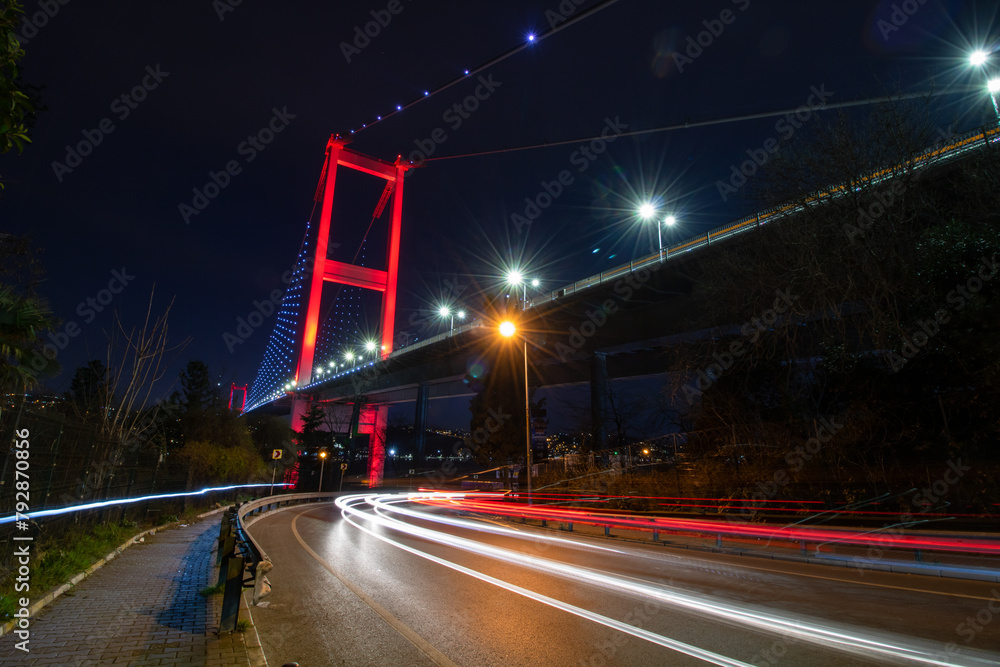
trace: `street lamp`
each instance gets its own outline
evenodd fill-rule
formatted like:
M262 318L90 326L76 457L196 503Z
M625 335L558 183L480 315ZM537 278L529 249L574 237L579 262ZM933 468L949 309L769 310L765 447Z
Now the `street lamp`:
M521 272L517 270L515 270L508 273L506 279L509 284L515 287L521 286L523 291L522 310L526 309L526 294L527 284Z
M990 95L998 121L1000 123L1000 107L998 104L996 95L1000 90L1000 78L992 78L987 80L987 89ZM982 50L977 50L970 55L969 61L972 66L982 68L986 65L989 58L989 54Z
M530 411L528 369L527 346L527 338L522 335L523 345L524 369L525 403L525 423L526 445L526 471L528 502L531 505L531 494L532 490L531 481L531 440ZM499 327L499 333L506 338L513 338L517 332L516 324L508 320L501 323Z
M352 352L348 351L350 352L345 353L345 359L350 362L353 367L354 363L355 356Z
M663 262L662 223L672 227L676 222L676 216L669 215L661 221L656 218L656 209L651 203L643 203L639 209L639 215L644 219L648 219L653 218L656 222L658 237L658 244L660 257L660 261Z
M454 331L454 322L456 315L460 321L465 319L466 315L465 310L460 310L456 312L451 311L447 306L442 306L437 313L443 318L450 318L450 329Z
M321 461L321 472L319 482L318 492L322 492L322 484L325 464L325 460L327 456L327 451L324 449L319 451L319 457Z

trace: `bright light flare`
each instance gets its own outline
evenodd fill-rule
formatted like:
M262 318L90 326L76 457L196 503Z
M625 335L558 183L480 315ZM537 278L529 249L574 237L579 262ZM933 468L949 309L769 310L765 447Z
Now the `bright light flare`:
M377 346L375 342L370 340L365 343L365 347L367 351L372 352L376 350Z
M655 207L650 203L643 203L639 208L639 215L644 219L648 219L654 216L656 211Z
M523 282L523 277L520 271L515 270L508 273L507 276L507 282L512 285L519 285Z
M450 314L450 309L444 306L439 308L438 313L441 317L448 317Z
M676 222L676 217L672 215L670 215L665 218L664 222L667 226L671 226L675 224Z
M1000 78L992 78L987 83L987 87L990 93L993 94L1000 92Z
M500 324L499 328L499 332L504 338L509 338L515 335L516 331L516 327L514 323L510 321L505 321Z
M974 66L982 66L987 60L988 56L986 52L982 50L977 50L970 55L969 60L970 64Z

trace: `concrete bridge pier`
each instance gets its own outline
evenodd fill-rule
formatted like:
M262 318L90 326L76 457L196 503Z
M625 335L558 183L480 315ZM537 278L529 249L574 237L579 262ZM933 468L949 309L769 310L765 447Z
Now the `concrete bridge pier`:
M590 381L591 391L591 406L592 432L594 439L594 449L599 450L608 448L608 434L607 421L611 411L609 397L609 380L607 366L606 354L595 352L591 358L590 363L591 377Z
M381 488L383 484L384 472L388 405L365 405L362 411L358 432L369 435L369 447L368 466L369 488Z
M429 396L429 390L428 386L424 384L420 384L417 388L416 404L414 420L414 427L416 451L416 465L422 465L424 461L425 437Z

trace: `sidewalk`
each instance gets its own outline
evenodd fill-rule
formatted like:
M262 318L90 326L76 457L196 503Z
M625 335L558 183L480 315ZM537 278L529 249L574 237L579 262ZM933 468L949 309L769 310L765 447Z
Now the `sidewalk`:
M12 633L0 637L0 666L50 665L88 667L95 665L157 665L223 667L251 665L246 644L257 642L254 629L221 637L216 637L221 611L221 596L202 597L198 591L217 582L214 553L221 515L217 514L196 523L167 530L146 537L144 543L131 546L68 593L60 597L31 620L29 654L15 648L19 638Z

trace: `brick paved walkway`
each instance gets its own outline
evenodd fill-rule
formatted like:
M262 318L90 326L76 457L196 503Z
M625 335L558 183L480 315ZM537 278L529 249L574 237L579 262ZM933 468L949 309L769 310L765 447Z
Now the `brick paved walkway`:
M243 634L235 633L220 638L216 637L221 609L221 596L203 597L197 591L218 581L213 549L218 535L220 516L216 515L194 524L147 536L144 543L131 546L69 593L57 599L37 616L31 624L30 653L24 653L13 646L19 639L12 633L0 637L0 666L21 666L50 665L81 667L97 665L156 665L222 667L250 665Z

